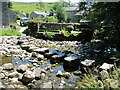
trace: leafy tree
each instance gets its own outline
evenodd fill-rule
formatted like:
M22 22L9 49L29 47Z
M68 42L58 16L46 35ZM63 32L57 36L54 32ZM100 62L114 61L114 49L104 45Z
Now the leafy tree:
M120 21L119 23L120 19L120 9L119 11L120 6L120 2L97 2L99 3L95 3L89 8L89 12L86 16L86 18L92 20L94 27L94 29L97 34L96 33L95 38L101 39L102 40L110 46L112 47L116 47L119 51L120 49L120 40L119 42L120 38ZM81 7L80 9L83 9L82 6L84 7L86 4L84 3Z
M8 8L12 9L12 3L10 2L8 2Z
M62 2L56 2L54 6L53 7L54 11L55 10L57 18L59 21L59 22L63 22L66 21L67 17L66 13L61 3Z

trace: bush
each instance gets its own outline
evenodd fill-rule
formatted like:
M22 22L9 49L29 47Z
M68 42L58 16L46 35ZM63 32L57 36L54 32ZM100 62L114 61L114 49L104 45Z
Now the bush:
M70 35L70 33L64 29L62 31L61 29L61 33L66 37L69 37Z
M55 36L54 32L43 31L45 32L43 33L46 37L51 38L53 38Z
M68 25L66 28L67 31L69 32L73 30L74 30L74 29L73 25Z

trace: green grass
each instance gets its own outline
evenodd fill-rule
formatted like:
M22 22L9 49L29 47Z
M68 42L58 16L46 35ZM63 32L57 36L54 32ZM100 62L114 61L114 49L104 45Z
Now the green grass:
M36 11L45 12L46 9L49 13L50 9L52 9L53 5L55 4L53 3L54 4L45 3L45 7L46 8L42 9L38 6L37 5L36 6L37 2L31 3L24 3L16 2L12 2L13 5L12 8L13 11L18 11L25 12L30 14L31 12Z
M11 30L4 30L0 31L0 35L5 36L5 35L8 36L17 35L15 36L20 36L20 32L17 31L19 30L13 30L15 29Z

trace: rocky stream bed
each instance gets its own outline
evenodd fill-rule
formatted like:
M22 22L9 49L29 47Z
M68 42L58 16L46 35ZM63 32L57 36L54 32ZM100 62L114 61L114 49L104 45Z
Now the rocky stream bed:
M109 69L113 67L114 62L116 62L119 60L112 58L110 61L110 58L100 53L99 49L94 49L93 46L96 47L96 44L88 42L89 43L82 44L81 42L75 41L53 41L47 40L37 39L33 37L23 35L21 36L0 36L0 88L65 88L76 87L76 82L79 78L80 80L80 75L87 72L83 68L89 69L87 68L91 69L99 65L101 70L105 69L105 70Z

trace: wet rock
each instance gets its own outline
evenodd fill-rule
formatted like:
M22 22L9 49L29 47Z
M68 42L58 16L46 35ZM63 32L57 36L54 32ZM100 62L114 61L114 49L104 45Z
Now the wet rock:
M30 51L32 52L33 51L36 49L38 49L38 47L37 47L33 46L35 47L30 47L29 50Z
M58 77L64 76L62 75L64 74L60 71L58 71L56 75Z
M74 71L73 74L77 75L81 75L83 73L80 71Z
M51 66L49 66L44 69L46 70L50 70L51 68Z
M63 72L63 78L64 76L67 80L70 76L70 73L69 72L65 72L64 74Z
M51 89L52 87L52 82L50 81L48 82L43 84L41 88L47 88Z
M0 73L0 79L4 79L5 78L5 74L4 73Z
M3 65L2 66L4 70L12 70L13 68L13 64L12 63L8 63Z
M59 55L53 55L51 58L50 62L53 64L58 63L63 61L64 57L65 56Z
M0 84L0 89L1 89L5 88L3 84L2 83L1 81Z
M44 56L41 54L39 54L37 55L38 61L42 61L40 60L44 59Z
M22 49L29 51L29 48L35 46L33 45L21 45Z
M47 53L45 53L45 57L47 58L51 58L53 55L57 55L57 52L59 51L54 50L56 51L51 51Z
M11 78L15 77L19 77L20 74L17 72L13 72L9 74L8 77Z
M22 82L26 84L32 81L32 79L33 81L35 77L35 73L31 71L27 70L23 75L22 80Z
M41 53L39 54L44 54L49 51L49 48L37 48L39 49L34 49L34 52Z
M75 56L67 56L69 57L65 57L63 62L63 66L65 71L74 71L78 69L79 69L79 58Z
M24 72L28 70L28 69L27 65L21 65L17 67L17 71L22 72Z
M96 61L95 60L91 60L87 59L83 61L81 61L81 64L88 67L92 65L94 65L92 64Z
M0 68L0 74L3 70L3 67L1 65Z
M107 70L111 69L114 65L113 64L103 63L103 64L101 67L100 65L100 69Z
M37 53L36 52L32 52L32 57L37 57Z

